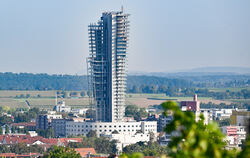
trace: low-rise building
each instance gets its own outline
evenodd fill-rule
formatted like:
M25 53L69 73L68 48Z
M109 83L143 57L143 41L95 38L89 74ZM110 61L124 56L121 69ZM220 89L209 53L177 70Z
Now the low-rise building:
M249 126L250 112L250 111L244 111L234 110L233 109L232 114L230 117L230 124L233 125L240 126L244 126L248 127Z
M122 134L134 134L138 131L143 131L141 132L147 133L152 132L156 134L157 132L157 122L155 121L151 121L131 122L91 122L85 121L81 122L71 121L66 121L66 136L75 135L82 135L86 136L88 133L88 132L92 130L96 132L98 136L102 134L112 134L113 131L116 131Z
M73 149L77 152L75 153L79 153L82 158L92 157L90 156L92 155L96 155L96 152L94 148L75 148Z
M17 128L24 129L25 128L29 130L30 131L35 131L36 129L36 122L24 122L22 123L12 123L11 126Z
M108 138L112 140L116 140L117 142L116 146L119 152L122 152L122 149L128 145L134 144L138 142L149 142L150 140L150 135L151 134L147 133L138 132L134 134L123 134L125 133L121 134L119 133L107 135L101 135Z
M195 112L196 111L200 111L200 101L199 103L198 98L196 94L195 93L193 100L194 101L181 101L180 104L182 111L191 111Z
M232 114L233 109L214 109L213 108L212 113L214 120L221 120L225 119L230 118L230 117Z
M54 119L62 119L62 115L50 114L41 114L37 116L36 123L36 129L42 129L44 130L49 128L50 126L51 120Z
M60 102L59 101L58 105L54 106L53 110L55 110L57 112L65 112L69 113L71 111L71 107L70 106L66 106L64 101Z
M54 131L55 138L56 137L65 137L66 135L66 121L68 120L64 119L52 119L51 124L51 126Z
M242 141L245 140L247 135L246 128L245 126L224 126L222 127L221 128L222 132L226 135L227 146L230 148L239 147L242 145Z

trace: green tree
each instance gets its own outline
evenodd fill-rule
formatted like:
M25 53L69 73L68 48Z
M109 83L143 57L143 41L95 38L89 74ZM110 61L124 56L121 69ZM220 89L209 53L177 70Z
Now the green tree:
M97 135L96 131L92 130L90 130L87 135L87 137L97 137Z
M225 143L223 140L224 136L220 130L216 123L210 123L207 125L204 124L204 117L200 115L200 119L197 123L195 120L195 116L193 112L189 111L184 112L180 110L180 109L176 102L169 101L163 103L162 106L164 110L164 115L168 116L170 112L173 116L173 120L166 126L165 131L170 134L176 133L172 137L171 141L169 145L170 151L169 155L172 157L177 158L183 157L188 158L212 158L210 157L217 158L228 158L236 156L235 152L230 152L225 149Z
M135 105L128 105L127 107L126 105L125 112L125 116L130 117L134 116L136 113L137 111L138 113L139 108Z
M10 133L9 126L7 124L5 127L5 134L6 134Z
M166 155L168 151L167 147L163 146L159 146L161 145L157 142L138 142L138 143L130 145L127 146L123 148L123 152L126 154L141 153L146 156L157 156Z
M1 125L0 127L0 135L4 134L3 133L3 130Z
M0 153L10 153L11 152L10 148L6 145L5 144L1 144L0 147Z
M116 146L116 142L115 140L111 140L111 141L105 137L98 137L100 138L94 137L83 137L83 139L82 143L75 143L73 142L69 143L69 147L73 148L77 148L90 147L95 148L98 153L111 154L109 153L115 154L117 151Z
M81 158L80 154L78 153L76 153L76 151L72 149L67 147L68 148L65 148L61 146L57 147L58 146L54 146L51 151L47 154L44 155L43 158Z

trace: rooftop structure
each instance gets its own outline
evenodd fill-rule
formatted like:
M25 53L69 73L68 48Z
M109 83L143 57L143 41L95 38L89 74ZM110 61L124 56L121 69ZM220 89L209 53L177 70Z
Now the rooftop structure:
M194 111L192 112L200 111L200 103L197 98L197 96L195 93L193 100L194 101L181 101L180 103L182 111Z
M87 59L88 70L89 84L89 88L93 95L93 104L96 110L95 120L105 122L116 122L123 121L125 106L126 75L127 46L128 44L128 18L129 14L124 14L122 8L122 11L116 12L104 12L98 22L94 24L89 24L89 39L90 55Z

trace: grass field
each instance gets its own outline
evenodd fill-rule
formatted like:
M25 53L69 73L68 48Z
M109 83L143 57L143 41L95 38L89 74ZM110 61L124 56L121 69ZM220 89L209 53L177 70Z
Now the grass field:
M25 97L28 93L30 96L31 97L37 97L39 95L42 97L55 97L56 93L56 91L16 91L12 90L14 91L6 90L0 90L0 98L10 98L22 95L22 93Z
M4 90L0 91L0 106L8 106L12 108L26 108L30 106L31 107L38 107L42 109L52 109L53 107L56 103L55 99L56 93L56 91L7 91ZM89 98L85 97L83 98L58 98L58 101L65 101L67 106L68 105L71 106L73 108L85 107L89 105ZM16 96L24 95L22 96L26 96L28 94L31 96L28 98L19 98ZM37 96L39 95L40 97Z
M209 88L209 91L214 92L226 92L228 90L232 92L238 92L242 90L242 89L246 89L250 90L250 87L244 87L242 88Z
M169 97L164 94L127 94L126 97L126 104L129 105L137 105L141 107L147 107L150 105L158 105L164 102L165 101L169 100L184 101L189 101L193 100L193 97ZM211 102L215 104L226 103L224 104L229 104L232 102L230 101L215 100L209 97L198 97L198 100L203 103L206 103Z
M55 104L55 99L56 91L0 91L0 106L8 106L12 108L22 107L26 107L27 108L29 104L30 106L31 107L38 107L44 109L52 109ZM186 101L191 100L194 98L192 97L168 97L164 94L130 94L130 93L126 95L126 104L129 105L136 105L142 107L147 107L150 105L158 105L167 100ZM73 108L88 107L89 105L89 100L88 96L83 98L61 98L57 100L60 101L65 101L65 103ZM212 102L213 103L218 104L222 103L229 104L233 102L246 102L250 101L250 100L225 100L223 101L219 100L215 100L211 98L207 97L198 97L198 101L199 100L204 103ZM20 95L22 94L25 96L28 94L30 95L30 98L17 98L15 97ZM40 95L41 97L37 97L37 95ZM221 90L225 90L227 89L223 89Z

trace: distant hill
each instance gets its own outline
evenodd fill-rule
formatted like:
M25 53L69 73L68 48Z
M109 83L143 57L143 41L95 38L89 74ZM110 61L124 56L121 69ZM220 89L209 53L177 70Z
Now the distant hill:
M217 72L225 73L229 73L244 74L250 74L250 68L244 67L203 67L199 68L196 68L192 69L189 71L186 72L208 72L212 73L210 72L217 73L215 72L219 73Z
M192 76L219 76L238 75L250 75L250 68L242 67L202 67L200 68L196 68L188 70L184 70L172 72L131 72L128 74L133 75L138 75L138 76L142 75L151 76L168 77L173 78L177 77L177 78L181 77Z

